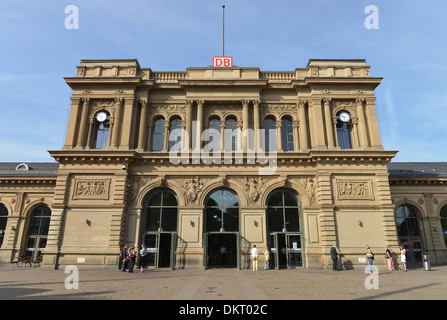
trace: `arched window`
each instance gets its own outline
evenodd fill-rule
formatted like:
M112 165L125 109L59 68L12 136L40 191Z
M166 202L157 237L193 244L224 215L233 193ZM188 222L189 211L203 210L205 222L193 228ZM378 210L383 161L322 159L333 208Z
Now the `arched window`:
M407 251L407 262L411 263L418 262L422 262L422 254L423 246L421 241L421 237L419 225L419 215L418 211L414 207L407 205L403 205L398 207L395 213L396 226L398 235L399 243L405 247Z
M235 151L237 148L238 137L237 130L237 122L236 118L232 117L230 117L226 119L225 124L225 137L224 146L226 151Z
M144 211L142 225L145 232L161 231L168 232L173 232L177 231L178 202L175 193L168 189L158 189L151 192L144 203Z
M264 131L265 129L264 136L264 150L267 151L277 151L277 135L276 128L275 119L274 119L270 117L264 119Z
M289 190L277 190L269 195L267 202L267 206L268 232L301 232L300 226L299 215L300 208L299 205L299 198L297 194Z
M36 258L39 257L46 246L51 216L51 209L45 205L40 205L34 209L30 217L27 240L26 251L25 255Z
M152 135L152 142L151 151L161 151L164 149L165 129L165 119L163 118L159 118L155 120Z
M6 227L7 225L8 211L4 204L1 204L0 202L0 247L2 246L4 238Z
M181 142L182 130L181 132L182 126L182 121L180 117L176 117L176 118L171 119L169 129L169 151L176 144Z
M444 205L441 210L440 214L441 218L441 225L444 238L445 244L447 247L447 205Z
M342 149L351 149L352 147L351 138L351 134L352 124L350 119L350 115L346 111L342 111L338 113L336 117L337 123L336 122L337 136L338 146Z
M109 134L110 128L110 117L109 113L105 111L98 112L95 118L95 129L93 147L95 149L103 149L107 147L108 145Z
M239 232L239 201L237 195L232 191L225 189L219 189L212 192L207 198L205 203L206 207L205 209L206 215L205 220L205 232L222 231L227 231Z
M293 151L294 149L293 131L291 118L287 117L283 117L281 123L281 134L282 150L285 151Z

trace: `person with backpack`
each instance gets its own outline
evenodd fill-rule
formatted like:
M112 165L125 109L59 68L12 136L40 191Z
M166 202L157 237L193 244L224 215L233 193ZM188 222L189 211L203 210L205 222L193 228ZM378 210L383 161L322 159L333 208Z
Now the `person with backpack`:
M366 248L366 258L368 259L368 263L370 271L369 274L371 275L373 272L374 271L373 266L374 255L371 250L369 245L367 245Z

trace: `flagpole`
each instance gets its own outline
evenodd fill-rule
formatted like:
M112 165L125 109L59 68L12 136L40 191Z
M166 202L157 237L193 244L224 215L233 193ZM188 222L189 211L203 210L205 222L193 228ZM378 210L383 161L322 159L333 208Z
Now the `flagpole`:
M224 27L225 11L225 5L222 6L223 12L223 30L222 45L222 56L225 56L224 51Z

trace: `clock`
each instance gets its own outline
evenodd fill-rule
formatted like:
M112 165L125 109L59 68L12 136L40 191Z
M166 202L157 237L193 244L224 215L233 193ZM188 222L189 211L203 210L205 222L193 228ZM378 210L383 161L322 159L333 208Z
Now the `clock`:
M107 118L107 114L104 112L99 112L96 116L97 121L100 122L104 122Z
M348 122L350 120L350 116L347 112L343 112L339 114L339 119L343 122Z

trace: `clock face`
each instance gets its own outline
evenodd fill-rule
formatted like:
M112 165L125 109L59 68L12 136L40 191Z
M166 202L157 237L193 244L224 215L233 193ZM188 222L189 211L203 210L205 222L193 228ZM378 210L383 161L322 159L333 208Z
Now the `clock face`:
M348 113L344 112L342 112L341 114L340 112L339 119L343 122L348 122L350 119L350 117Z
M105 112L101 112L97 114L96 117L97 121L100 122L104 122L107 118L107 114Z

